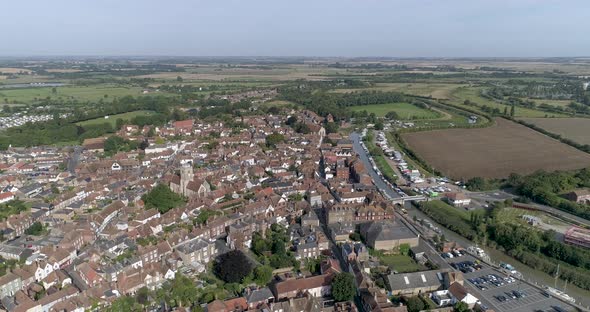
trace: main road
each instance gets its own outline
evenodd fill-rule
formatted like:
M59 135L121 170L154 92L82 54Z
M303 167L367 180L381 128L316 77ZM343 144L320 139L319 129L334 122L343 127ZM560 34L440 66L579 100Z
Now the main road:
M353 147L354 151L358 154L361 161L367 170L375 185L380 191L385 193L392 198L400 198L401 196L389 187L382 176L381 176L374 170L373 166L369 160L369 156L367 154L364 150L361 144L361 139L359 133L354 132L349 136L353 143Z

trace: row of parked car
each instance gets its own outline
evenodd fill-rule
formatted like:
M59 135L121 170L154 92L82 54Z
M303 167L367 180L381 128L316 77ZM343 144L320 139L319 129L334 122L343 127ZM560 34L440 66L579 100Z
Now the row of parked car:
M490 274L475 278L471 278L467 280L481 290L485 290L493 286L499 287L508 284L514 283L517 280L513 277L502 277L495 274Z
M452 263L451 266L459 270L464 273L469 273L477 271L482 269L483 268L481 264L475 263L471 261L462 261L464 262Z
M464 256L466 253L466 251L459 249L453 249L452 251L444 253L441 254L441 257L447 259L459 257Z
M523 298L526 297L526 293L524 291L518 290L511 290L513 291L508 291L503 294L496 295L495 297L498 301L503 302L509 301L515 299Z

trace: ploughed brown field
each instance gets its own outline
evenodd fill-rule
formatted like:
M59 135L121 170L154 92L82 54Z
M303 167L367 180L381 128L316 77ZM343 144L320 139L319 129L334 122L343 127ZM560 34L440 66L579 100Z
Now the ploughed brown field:
M549 132L560 135L561 137L569 139L580 144L590 144L590 118L520 118L527 123L533 124Z
M585 153L526 127L498 117L494 126L478 129L455 129L410 133L402 135L408 146L422 158L437 170L455 179L476 177L495 178L505 178L512 173L529 174L540 169L548 171L563 170L571 170L590 167L590 154Z

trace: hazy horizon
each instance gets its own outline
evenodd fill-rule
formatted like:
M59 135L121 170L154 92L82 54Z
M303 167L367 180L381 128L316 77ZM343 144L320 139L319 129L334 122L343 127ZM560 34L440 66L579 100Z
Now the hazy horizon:
M70 0L57 0L49 2L38 0L26 0L5 3L0 13L0 27L4 29L0 56L24 57L45 56L108 56L249 57L322 57L483 58L581 57L590 55L590 41L585 38L590 29L590 3L577 0L567 2L536 0L434 1L363 1L341 0L283 2L266 0L256 1L199 1L177 0L164 3L151 0L128 0L120 2L112 0L85 2Z

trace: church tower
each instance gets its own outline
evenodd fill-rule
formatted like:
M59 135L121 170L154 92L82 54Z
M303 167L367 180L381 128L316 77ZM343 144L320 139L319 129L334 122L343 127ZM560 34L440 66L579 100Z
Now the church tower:
M180 170L180 187L182 194L182 195L186 196L187 192L187 187L189 183L193 180L194 175L192 165L193 164L189 163L183 165Z

